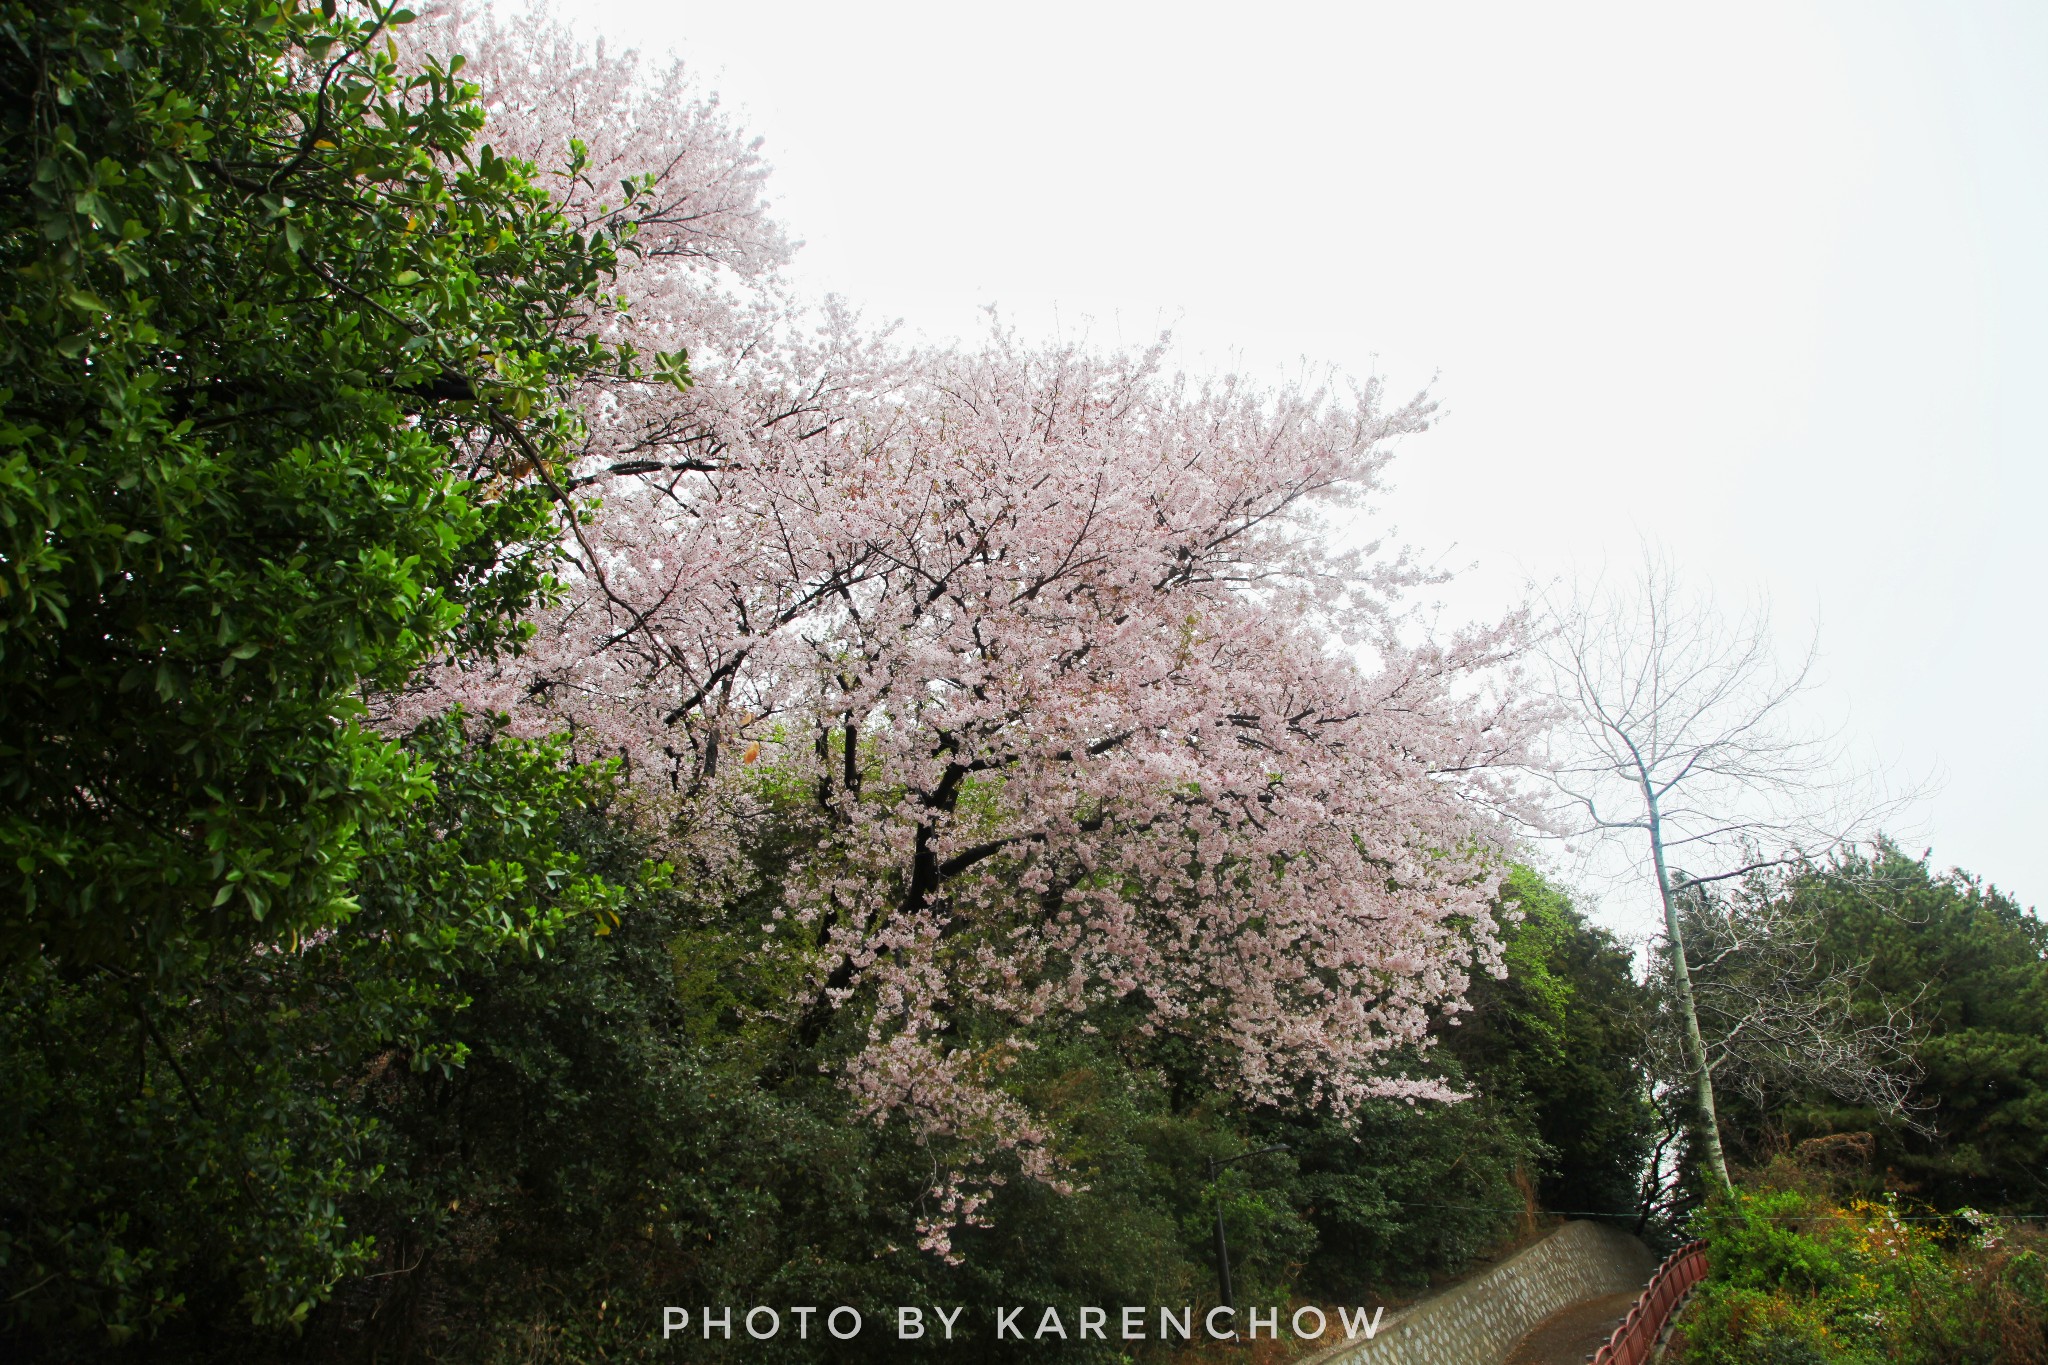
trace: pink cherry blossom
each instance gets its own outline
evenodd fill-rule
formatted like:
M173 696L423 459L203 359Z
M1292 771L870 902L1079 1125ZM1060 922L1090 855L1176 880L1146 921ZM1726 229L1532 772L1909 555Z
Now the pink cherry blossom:
M1472 968L1499 969L1493 910L1504 865L1509 780L1534 718L1513 687L1520 621L1432 640L1402 602L1427 577L1400 555L1336 549L1336 530L1360 524L1399 439L1427 428L1430 400L1390 401L1377 382L1273 386L1172 372L1163 351L1030 344L998 326L977 347L905 348L831 301L809 306L778 275L788 244L765 210L759 151L682 72L582 45L545 15L506 23L448 14L433 36L470 54L500 149L556 164L573 134L591 147L591 184L562 191L579 213L605 212L602 186L647 173L659 181L635 258L618 280L630 310L588 324L647 349L689 348L694 386L604 379L577 394L589 439L562 489L600 502L570 537L568 587L523 658L442 673L413 709L463 702L508 713L528 733L569 729L581 755L622 757L647 819L705 895L731 894L750 873L743 852L773 782L804 793L818 835L783 880L783 908L762 928L761 955L794 958L815 992L790 1017L799 1033L853 1009L868 1042L842 1076L863 1114L907 1123L956 1154L933 1188L924 1246L950 1256L949 1228L982 1219L1000 1153L1036 1179L1060 1180L1048 1129L1002 1086L1020 1036L963 1042L952 1026L966 1012L1010 1030L1115 1011L1136 1036L1194 1037L1212 1059L1214 1082L1249 1103L1351 1107L1367 1097L1447 1098L1439 1082L1388 1074L1386 1058L1458 1008Z

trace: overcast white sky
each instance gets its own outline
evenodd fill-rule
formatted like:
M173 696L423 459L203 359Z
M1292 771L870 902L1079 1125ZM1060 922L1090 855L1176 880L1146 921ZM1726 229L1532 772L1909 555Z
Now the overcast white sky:
M1763 590L1793 636L1820 622L1826 705L1861 745L1908 776L1939 770L1941 784L1915 817L1916 845L2048 906L2048 725L2043 706L2048 335L2048 5L2036 3L1400 4L812 4L683 0L566 0L579 22L649 51L678 50L765 141L781 216L804 241L798 277L935 338L978 332L980 306L996 303L1023 328L1140 342L1170 324L1188 362L1274 375L1323 361L1439 395L1445 420L1402 450L1387 511L1408 541L1467 571L1452 604L1462 610L1512 601L1524 579L1634 561L1645 537L1731 602Z

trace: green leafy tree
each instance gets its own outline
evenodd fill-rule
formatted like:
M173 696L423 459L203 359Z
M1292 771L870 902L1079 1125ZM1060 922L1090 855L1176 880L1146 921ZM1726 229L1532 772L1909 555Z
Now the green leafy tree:
M1609 933L1589 923L1567 895L1525 866L1512 869L1506 889L1521 917L1504 937L1505 978L1475 980L1470 1009L1457 1027L1443 1030L1446 1045L1488 1097L1518 1113L1542 1146L1538 1192L1545 1207L1575 1213L1630 1214L1634 1209L1656 1119L1649 1100L1648 1043L1654 1024L1654 998L1635 976L1631 953Z
M616 257L616 234L578 232L527 168L472 145L484 116L454 59L402 66L389 34L404 10L273 0L90 0L84 4L0 4L0 651L0 846L10 884L0 908L0 960L175 977L210 953L311 932L342 917L363 831L419 794L420 776L395 745L363 726L363 689L398 687L428 657L515 641L518 613L544 586L555 526L546 475L576 428L556 398L574 377L617 359L577 336Z
M535 169L476 143L485 116L456 59L402 58L392 33L412 17L384 0L311 4L288 0L0 0L0 942L0 1313L12 1344L79 1356L173 1324L295 1325L373 1245L345 1220L350 1201L376 1176L371 1119L349 1100L368 1066L459 1067L445 1020L462 1002L451 981L480 955L539 953L567 919L615 913L614 893L566 862L548 832L589 793L555 749L463 741L431 730L403 745L367 724L368 704L432 658L517 647L522 610L547 592L563 506L553 472L579 434L563 396L581 376L635 361L589 340L643 185L571 222Z
M563 821L604 793L607 773L563 764L559 745L467 736L455 717L413 735L407 756L434 773L430 795L407 806L357 867L358 910L346 924L288 945L242 955L143 999L115 973L65 973L45 960L10 973L0 1028L0 1263L15 1343L83 1357L146 1332L161 1355L182 1339L232 1340L236 1333L301 1323L339 1277L379 1255L378 1237L350 1212L380 1180L390 1148L363 1093L387 1072L459 1075L469 1047L451 1021L470 1003L469 977L499 961L541 956L573 920L585 935L614 927L625 890L589 873L559 837Z
M1782 893L1797 920L1816 926L1815 962L1857 964L1857 992L1847 1007L1853 1017L1877 1021L1898 1002L1909 1001L1916 1025L1909 1125L1888 1112L1848 1105L1823 1093L1791 1093L1770 1112L1745 1109L1738 1120L1742 1147L1759 1159L1778 1141L1860 1130L1876 1135L1875 1160L1892 1184L1946 1209L1965 1204L2035 1213L2048 1202L2048 924L2010 897L1963 872L1940 874L1888 844L1872 853L1812 869L1789 884Z

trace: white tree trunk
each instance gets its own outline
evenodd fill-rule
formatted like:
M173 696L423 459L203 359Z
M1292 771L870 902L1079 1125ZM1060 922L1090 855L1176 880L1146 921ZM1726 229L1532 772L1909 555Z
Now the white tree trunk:
M1724 1191L1732 1194L1734 1189L1720 1138L1712 1077L1697 1012L1678 908L1667 865L1656 797L1646 781L1644 789L1649 815L1649 834L1666 926L1673 979L1683 1026L1683 1049L1687 1065L1693 1074L1696 1096L1696 1128L1702 1162Z

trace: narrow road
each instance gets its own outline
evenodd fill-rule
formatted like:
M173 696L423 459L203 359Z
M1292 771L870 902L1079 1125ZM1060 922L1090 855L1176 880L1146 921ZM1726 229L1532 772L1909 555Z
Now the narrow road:
M1529 1330L1502 1365L1580 1365L1607 1340L1616 1325L1626 1316L1637 1296L1637 1290L1579 1302L1554 1313Z

